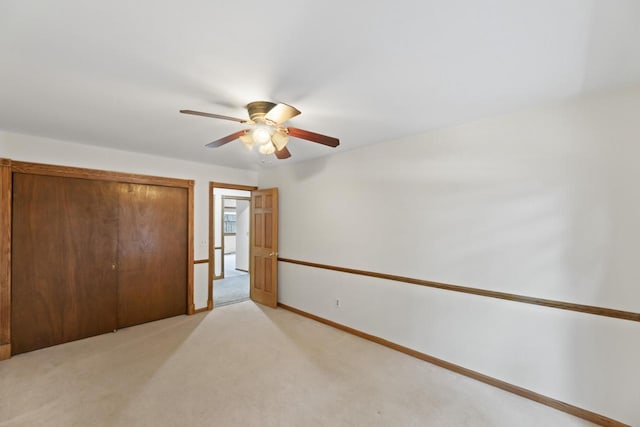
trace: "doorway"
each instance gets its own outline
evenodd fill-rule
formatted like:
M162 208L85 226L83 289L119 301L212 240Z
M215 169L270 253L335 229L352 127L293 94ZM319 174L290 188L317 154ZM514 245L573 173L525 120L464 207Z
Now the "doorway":
M210 258L211 262L210 271L210 286L213 303L213 308L249 300L250 296L250 253L251 190L256 188L227 184L211 183L210 188L211 209L210 216Z

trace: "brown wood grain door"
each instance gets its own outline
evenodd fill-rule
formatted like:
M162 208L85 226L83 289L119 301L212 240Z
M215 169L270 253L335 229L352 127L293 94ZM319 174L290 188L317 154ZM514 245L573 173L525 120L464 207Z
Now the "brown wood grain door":
M277 269L278 243L278 188L252 191L251 229L250 262L250 296L253 301L272 307L277 307L277 285L278 273Z
M18 173L13 173L12 308L11 312L12 338L12 353L16 354L112 331L116 328L117 280L116 263L118 217L116 184L111 182Z
M187 202L188 192L186 188L171 187L123 183L119 185L118 276L118 327L125 327L187 313L188 206Z

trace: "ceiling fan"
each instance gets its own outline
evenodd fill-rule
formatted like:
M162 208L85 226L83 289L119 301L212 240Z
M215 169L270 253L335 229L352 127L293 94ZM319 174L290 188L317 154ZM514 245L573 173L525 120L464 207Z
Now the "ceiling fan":
M244 119L209 113L190 110L180 110L181 113L233 121L251 126L250 128L244 129L214 141L205 146L212 148L219 147L236 139L240 139L248 149L252 149L254 145L258 145L259 152L266 155L273 154L279 159L285 159L292 156L286 146L290 137L294 137L325 145L331 147L339 146L339 139L316 133L293 127L285 126L285 122L302 113L294 107L283 103L274 103L266 101L256 101L250 103L245 107L249 114L249 119Z

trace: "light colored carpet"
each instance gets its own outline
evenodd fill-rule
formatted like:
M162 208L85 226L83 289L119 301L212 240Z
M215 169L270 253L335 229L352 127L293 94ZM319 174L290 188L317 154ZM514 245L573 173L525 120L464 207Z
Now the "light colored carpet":
M235 254L225 254L225 278L213 280L213 301L215 307L220 307L226 305L244 301L249 299L250 275L245 272L235 270Z
M182 316L121 330L117 332L20 355L0 363L0 426L366 426L586 426L590 424L563 413L456 374L281 309L266 308L247 301L188 317Z
M248 274L247 274L221 279L214 280L213 287L213 302L215 307L219 307L225 305L243 301L249 299L249 295L250 279Z

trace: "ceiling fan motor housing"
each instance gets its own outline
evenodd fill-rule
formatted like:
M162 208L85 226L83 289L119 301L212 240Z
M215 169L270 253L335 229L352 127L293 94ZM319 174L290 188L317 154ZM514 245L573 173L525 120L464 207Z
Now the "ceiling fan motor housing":
M251 120L257 123L265 123L265 115L277 105L271 102L265 101L257 101L249 103L246 107Z

